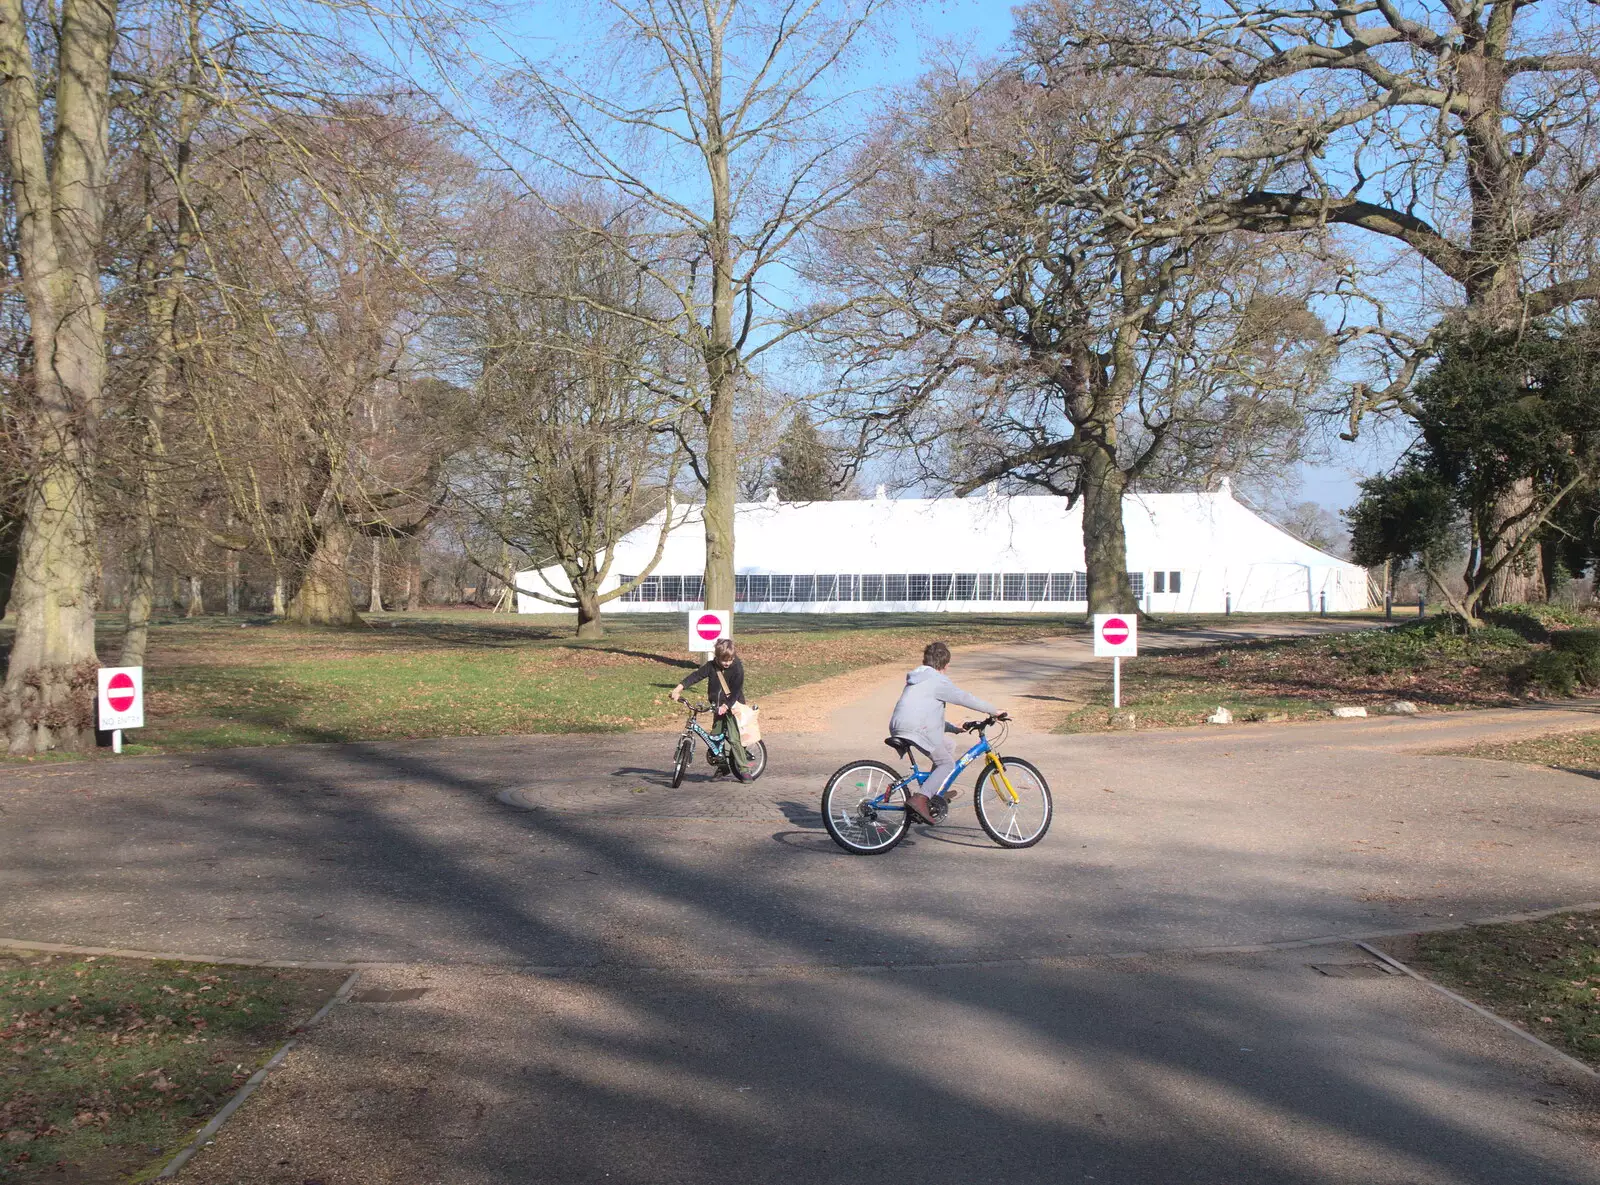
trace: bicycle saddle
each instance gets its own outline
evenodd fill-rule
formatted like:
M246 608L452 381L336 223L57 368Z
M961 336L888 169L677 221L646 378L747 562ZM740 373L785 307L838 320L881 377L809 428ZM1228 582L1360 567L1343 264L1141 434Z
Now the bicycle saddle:
M907 758L913 746L912 742L904 738L891 736L885 739L884 743L892 749L902 760Z

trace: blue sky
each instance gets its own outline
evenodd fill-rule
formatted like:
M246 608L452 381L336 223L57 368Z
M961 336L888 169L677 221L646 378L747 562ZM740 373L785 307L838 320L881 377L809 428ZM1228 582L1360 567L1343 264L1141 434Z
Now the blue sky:
M944 50L981 55L1003 50L1013 25L1010 5L979 0L904 0L890 9L874 41L862 47L839 86L865 90L909 84L923 71L926 62ZM1331 439L1322 447L1325 459L1299 466L1294 473L1285 475L1284 488L1273 492L1275 502L1309 500L1336 511L1354 502L1360 477L1388 469L1406 441L1401 433L1373 424L1354 445ZM550 56L580 59L603 37L608 20L601 5L562 3L558 1L525 6L504 24L515 51L532 59Z

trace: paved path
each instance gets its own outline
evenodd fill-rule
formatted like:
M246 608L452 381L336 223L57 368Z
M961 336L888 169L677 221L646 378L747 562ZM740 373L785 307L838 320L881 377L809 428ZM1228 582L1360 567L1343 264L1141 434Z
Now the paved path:
M432 987L420 1001L342 1008L183 1179L211 1183L739 1181L1506 1182L1600 1182L1582 1091L1537 1056L1405 981L1324 979L1305 964L1364 957L1340 946L1219 956L1210 949L1377 932L1600 899L1600 791L1588 776L1426 754L1482 737L1600 724L1583 709L1017 740L1051 777L1061 813L1047 842L1023 853L995 850L959 808L954 826L919 834L882 859L849 858L828 841L815 811L822 778L862 747L827 735L775 736L772 772L751 789L696 778L674 793L664 783L671 738L656 735L470 739L336 747L305 746L31 768L0 773L0 937L249 957L379 961L374 980Z

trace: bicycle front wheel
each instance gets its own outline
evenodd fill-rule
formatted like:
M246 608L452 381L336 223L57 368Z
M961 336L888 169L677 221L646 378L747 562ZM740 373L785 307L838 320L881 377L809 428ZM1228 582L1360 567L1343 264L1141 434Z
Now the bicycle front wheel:
M675 753L673 770L671 778L671 786L676 789L682 784L693 755L693 741L689 736L685 735L680 737Z
M903 839L910 827L911 817L905 806L907 795L900 773L885 763L860 760L842 767L831 776L822 794L821 809L827 830L836 843L852 854L878 854L888 851Z
M1048 830L1053 817L1053 804L1050 790L1043 775L1036 766L1022 759L1008 756L1000 759L1013 796L1002 781L993 765L987 766L978 781L974 802L978 821L990 838L1003 847L1017 849L1029 847L1039 842Z

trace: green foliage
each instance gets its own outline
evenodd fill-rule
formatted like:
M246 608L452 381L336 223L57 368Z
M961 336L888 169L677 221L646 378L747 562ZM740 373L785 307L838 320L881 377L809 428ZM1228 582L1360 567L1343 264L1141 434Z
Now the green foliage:
M1579 679L1578 661L1573 654L1556 650L1539 650L1510 672L1512 687L1520 694L1547 694L1559 697L1569 697L1575 692Z
M1571 656L1574 661L1577 677L1587 687L1600 686L1600 629L1587 628L1583 629L1572 629L1552 634L1549 640L1552 650Z
M1477 553L1487 557L1526 529L1527 521L1508 521L1500 507L1514 489L1526 490L1532 514L1578 505L1593 490L1600 473L1600 366L1588 332L1536 325L1517 333L1466 332L1444 339L1433 367L1415 383L1414 398L1419 440L1397 473L1363 482L1361 500L1345 514L1351 525L1353 558L1369 567L1387 561L1410 562L1429 553L1461 546L1451 535L1464 523L1470 528ZM1582 560L1566 554L1562 560L1577 571ZM1489 576L1480 568L1473 581L1481 586Z
M1530 642L1543 643L1551 639L1552 632L1593 624L1594 617L1576 610L1546 603L1542 604L1508 604L1485 612L1485 618L1490 624L1512 630Z
M1434 475L1416 467L1407 467L1394 474L1367 479L1359 484L1363 495L1355 506L1343 512L1350 529L1352 559L1363 566L1377 567L1387 562L1404 564L1450 542L1458 515L1449 487Z
M777 454L776 486L779 498L784 501L829 501L837 498L844 483L836 452L824 439L812 421L802 413L797 413L780 439Z

